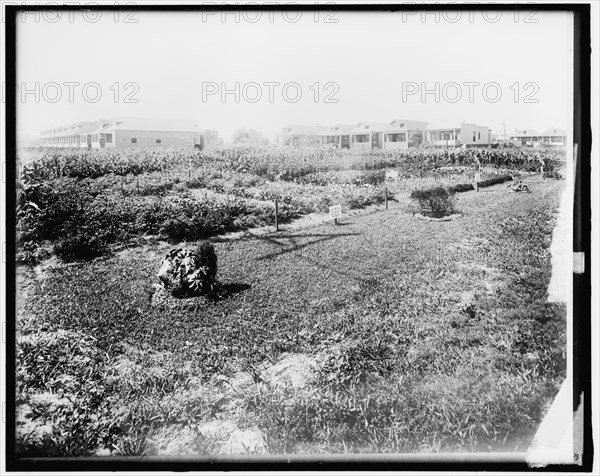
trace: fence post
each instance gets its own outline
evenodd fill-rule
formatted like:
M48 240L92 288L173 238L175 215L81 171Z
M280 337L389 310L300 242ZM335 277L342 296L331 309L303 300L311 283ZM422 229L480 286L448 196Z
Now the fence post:
M276 199L274 200L275 210L275 226L276 230L274 231L279 231L278 214L278 200Z
M386 185L385 190L385 209L388 210L388 189Z

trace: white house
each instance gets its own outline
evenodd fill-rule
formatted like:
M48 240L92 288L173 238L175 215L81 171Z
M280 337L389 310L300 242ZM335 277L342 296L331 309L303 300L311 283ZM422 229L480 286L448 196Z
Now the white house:
M528 129L515 129L515 133L510 134L510 139L521 143L521 145L538 146L542 145L549 146L561 146L566 145L566 131L558 128L551 128L541 133Z
M480 126L470 123L463 122L457 123L441 122L428 127L426 133L426 141L433 146L438 146L455 147L465 145L486 145L491 143L491 130L485 126Z
M322 143L322 140L320 134L328 129L327 127L316 125L303 125L293 124L291 125L286 125L277 136L276 141L277 145L283 147L301 147L318 145Z
M335 146L344 149L349 149L351 142L351 131L356 127L355 125L341 124L336 124L325 129L317 134L321 139L321 144L324 145Z
M351 149L355 151L376 150L380 149L387 150L407 149L415 132L426 130L427 123L422 121L396 119L388 123L378 122L371 122L359 123L355 128L351 130Z

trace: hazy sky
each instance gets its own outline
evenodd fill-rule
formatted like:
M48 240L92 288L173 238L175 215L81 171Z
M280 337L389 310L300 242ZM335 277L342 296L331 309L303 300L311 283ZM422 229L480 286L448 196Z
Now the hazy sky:
M363 121L390 121L395 118L423 120L431 123L462 120L490 127L496 132L513 131L516 127L543 130L552 126L569 129L572 104L572 16L566 13L540 12L533 14L507 12L450 12L439 14L371 12L321 12L317 18L313 12L258 12L205 14L200 12L136 12L132 17L105 11L98 15L62 11L20 16L17 28L17 83L21 93L17 105L17 129L24 134L36 134L44 129L68 123L118 115L194 119L204 128L217 129L226 140L240 127L256 128L271 138L286 124L357 123ZM231 92L222 98L223 86ZM423 88L431 92L422 97Z

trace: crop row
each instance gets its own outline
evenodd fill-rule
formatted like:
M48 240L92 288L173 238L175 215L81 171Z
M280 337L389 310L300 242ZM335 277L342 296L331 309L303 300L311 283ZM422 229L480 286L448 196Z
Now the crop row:
M338 171L342 169L362 170L367 169L399 168L404 175L419 175L450 166L472 166L480 165L524 171L539 171L542 165L545 171L552 171L558 164L562 151L547 150L541 151L526 149L434 149L386 151L376 151L366 155L344 155L342 151L322 148L302 149L280 149L273 147L231 146L212 150L208 152L166 151L146 151L142 150L126 151L41 151L37 159L23 166L22 179L40 181L60 177L97 178L107 174L124 175L146 173L171 169L195 169L205 167L239 173L250 173L271 180L295 180L329 171Z

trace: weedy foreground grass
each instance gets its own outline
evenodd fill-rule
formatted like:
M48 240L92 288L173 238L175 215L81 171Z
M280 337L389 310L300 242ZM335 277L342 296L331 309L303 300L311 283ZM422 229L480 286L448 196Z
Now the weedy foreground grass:
M565 306L546 302L546 290L550 277L550 239L562 181L546 181L534 184L532 194L513 194L501 186L461 195L458 203L463 219L440 223L419 221L395 205L388 211L349 219L340 227L325 225L307 230L261 236L232 242L215 241L223 294L220 299L158 299L151 286L167 243L154 242L87 263L61 264L55 261L18 269L17 402L21 411L17 448L19 455L153 454L155 435L165 428L197 428L231 413L230 401L217 384L245 371L259 383L236 397L236 424L240 429L259 428L268 453L496 451L525 450L565 375ZM318 362L305 389L261 384L257 367L292 354L311 356ZM198 429L193 451L200 455L221 451L219 443Z

